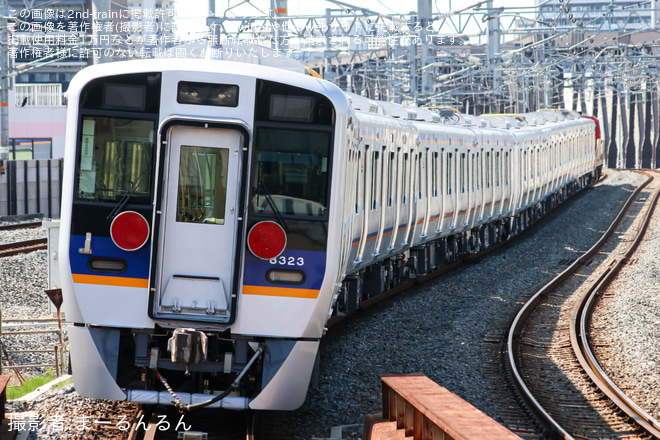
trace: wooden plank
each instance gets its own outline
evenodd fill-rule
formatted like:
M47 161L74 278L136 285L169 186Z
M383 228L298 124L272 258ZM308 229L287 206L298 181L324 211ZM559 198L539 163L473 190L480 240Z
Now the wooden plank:
M6 390L6 388L11 376L9 375L0 375L0 425L5 417Z
M380 377L384 384L418 411L423 417L436 426L454 440L481 440L487 438L491 440L521 440L521 438L492 419L472 405L453 393L437 384L427 377L422 375L384 375ZM392 420L392 413L389 418Z

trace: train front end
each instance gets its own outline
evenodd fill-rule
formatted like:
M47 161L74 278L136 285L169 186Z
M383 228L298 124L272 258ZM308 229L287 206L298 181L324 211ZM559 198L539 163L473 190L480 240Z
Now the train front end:
M341 143L347 122L347 104L343 94L331 84L298 74L251 65L211 61L187 61L184 70L177 59L118 63L85 69L70 85L65 170L60 247L64 299L76 391L85 396L153 404L175 404L183 408L209 407L293 410L304 402L319 343L340 278L341 199L331 197L333 185L344 180Z

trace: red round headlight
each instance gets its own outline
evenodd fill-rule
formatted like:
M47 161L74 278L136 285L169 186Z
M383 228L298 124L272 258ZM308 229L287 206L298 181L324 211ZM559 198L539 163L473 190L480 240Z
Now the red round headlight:
M126 211L119 214L114 218L110 227L110 234L113 241L120 249L127 251L134 251L139 249L148 241L150 230L147 220L139 213L132 211Z
M286 233L282 227L277 223L273 221L263 221L254 225L248 233L247 242L249 250L257 257L264 260L269 260L278 256L286 249L287 239Z

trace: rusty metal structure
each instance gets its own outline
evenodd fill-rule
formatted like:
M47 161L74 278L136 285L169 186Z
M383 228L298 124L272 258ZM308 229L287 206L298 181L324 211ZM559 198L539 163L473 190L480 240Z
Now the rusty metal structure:
M231 8L213 15L206 20L212 30L212 41L220 46L229 42L242 41L271 46L283 54L299 60L342 88L369 98L432 107L451 106L470 114L523 112L546 108L567 108L598 116L603 130L610 168L657 168L659 164L660 122L658 56L657 6L653 1L631 2L545 0L532 7L493 7L493 0L481 1L463 9L443 12L429 0L419 0L417 11L406 15L388 15L339 1L333 1L337 8L327 10L324 16L288 16L285 0L273 0L270 14L262 17L233 15Z
M659 37L657 3L651 0L634 1L588 0L537 0L536 5L496 7L493 0L475 0L474 4L456 10L439 1L418 0L416 10L406 14L387 14L340 0L331 0L324 14L305 16L289 15L286 0L270 0L269 8L260 8L249 2L231 0L226 8L216 10L216 1L210 0L208 46L223 51L237 43L270 48L277 56L296 59L345 90L368 98L431 107L451 106L469 114L524 112L545 108L566 108L596 115L600 120L608 153L608 166L622 168L657 168L659 164L660 129L659 78L657 65ZM86 51L101 50L85 39L76 48ZM23 11L41 7L35 2L27 2ZM111 46L123 54L122 47ZM44 58L36 64L52 61Z

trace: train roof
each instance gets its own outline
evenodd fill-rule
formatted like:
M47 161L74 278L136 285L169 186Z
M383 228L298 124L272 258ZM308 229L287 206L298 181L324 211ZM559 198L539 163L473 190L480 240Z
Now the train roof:
M159 72L180 72L183 78L187 73L193 72L208 73L209 81L213 81L213 74L219 73L231 75L239 75L257 78L303 88L326 95L336 103L347 102L340 89L330 82L308 75L274 67L233 61L196 59L146 59L144 60L129 60L90 66L80 71L71 82L71 89L75 90L95 79L115 75L123 75L136 73Z
M69 90L76 94L86 83L100 77L145 72L181 72L182 77L188 72L203 72L209 75L210 82L214 73L232 74L258 78L303 88L326 95L338 106L338 111L347 110L343 105L348 104L353 111L375 115L401 121L436 123L457 126L502 129L520 129L544 126L557 122L580 118L579 114L566 110L543 110L531 113L484 115L478 116L462 114L453 108L425 108L369 99L353 93L343 92L331 82L307 75L269 66L222 60L186 59L184 63L179 59L149 59L123 61L91 66L84 69L75 76Z
M345 92L352 109L356 111L382 116L388 116L393 118L412 121L439 122L449 125L471 127L505 129L520 129L544 126L559 122L580 119L580 115L575 112L563 109L558 110L547 109L534 112L515 114L486 114L477 116L473 115L463 114L450 107L429 109L420 107L416 107L369 99L349 92Z

